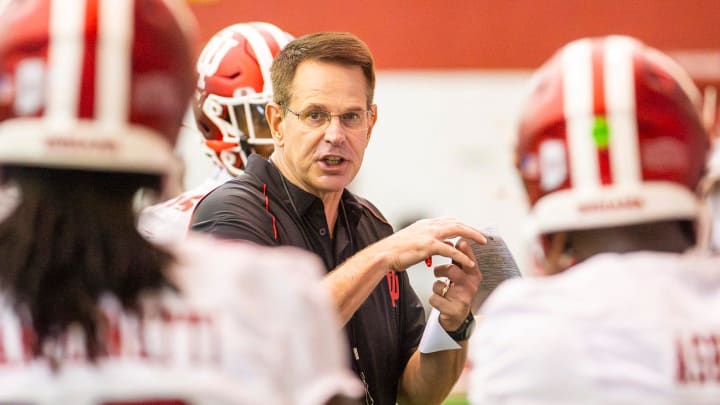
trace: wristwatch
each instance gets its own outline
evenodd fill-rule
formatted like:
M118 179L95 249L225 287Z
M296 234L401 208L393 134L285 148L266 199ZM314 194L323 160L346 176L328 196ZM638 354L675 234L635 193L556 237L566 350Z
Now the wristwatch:
M451 332L449 331L447 332L450 337L456 341L463 341L469 339L471 335L475 325L475 320L471 311L468 316L457 330Z

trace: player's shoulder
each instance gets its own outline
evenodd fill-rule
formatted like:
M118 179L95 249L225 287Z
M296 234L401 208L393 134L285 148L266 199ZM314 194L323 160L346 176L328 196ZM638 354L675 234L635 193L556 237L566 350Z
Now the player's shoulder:
M256 200L262 196L262 186L256 177L246 172L220 184L207 192L200 205L212 204L213 205L231 204L238 200Z
M623 254L604 254L598 255L574 267L570 272L557 280L588 290L603 291L612 290L617 292L619 286L630 298L638 295L638 291L644 290L650 292L663 290L667 288L684 288L696 285L699 280L717 285L720 281L720 274L716 270L720 264L720 257L716 257L689 252L683 254L643 251Z
M661 303L667 300L662 296L671 290L676 291L682 290L691 295L695 293L699 285L697 280L720 284L720 277L715 270L720 263L720 259L707 257L703 258L697 255L650 252L638 252L623 254L599 254L557 275L541 277L529 277L509 280L500 285L493 293L483 307L483 312L492 313L515 311L522 312L580 314L584 316L597 315L615 310L622 311L626 306L655 301Z
M589 294L593 294L609 285L608 277L618 276L624 278L628 275L622 272L617 273L618 259L617 255L598 255L561 273L550 276L530 276L522 278L511 279L504 282L493 292L483 307L485 313L516 311L525 312L529 311L542 312L565 307L571 302L576 302L572 305L579 305L587 300ZM620 281L614 278L615 282Z
M247 241L220 239L210 235L193 232L189 232L186 238L172 246L177 262L173 272L176 278L181 279L184 285L202 285L216 289L226 289L229 284L231 289L235 289L240 285L249 285L258 290L267 292L291 289L297 289L320 280L324 273L324 266L316 255L298 248L289 246L263 246Z
M223 183L206 193L197 204L193 216L193 222L201 221L211 218L223 217L226 213L234 217L240 215L244 212L251 212L255 213L258 209L264 210L264 198L262 190L262 185L257 184L256 179L244 172L243 174Z

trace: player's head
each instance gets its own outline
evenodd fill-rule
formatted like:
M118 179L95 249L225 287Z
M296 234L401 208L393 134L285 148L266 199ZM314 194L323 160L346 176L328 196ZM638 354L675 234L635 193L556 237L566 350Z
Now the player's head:
M668 222L696 220L699 210L696 187L702 175L709 144L699 112L700 95L687 73L666 55L629 37L609 36L600 38L586 38L571 42L560 50L536 72L531 81L530 90L520 122L517 149L517 164L528 196L536 232L541 235L577 233ZM551 246L543 245L546 254Z
M91 357L107 353L105 319L95 304L108 291L120 299L124 307L137 309L139 294L171 285L164 272L174 260L171 254L149 243L138 234L131 202L139 186L159 185L159 181L174 164L173 147L195 83L192 33L196 25L185 0L31 0L10 2L0 13L0 166L7 178L19 187L21 198L11 215L0 223L0 285L8 290L13 307L27 309L35 339L30 344L35 355L49 355L58 366L67 359L48 343L76 325L84 332L86 353Z
M293 37L274 25L263 22L253 22L232 25L223 29L213 36L202 51L197 63L198 79L193 107L198 129L205 138L204 146L206 154L233 175L241 174L250 153L258 153L266 157L272 153L273 143L265 116L265 105L272 100L272 84L270 78L270 67L274 58Z
M192 33L195 27L191 12L183 2L167 0L85 1L40 0L10 2L0 16L0 159L2 166L22 166L89 171L163 175L173 163L173 149L194 82Z

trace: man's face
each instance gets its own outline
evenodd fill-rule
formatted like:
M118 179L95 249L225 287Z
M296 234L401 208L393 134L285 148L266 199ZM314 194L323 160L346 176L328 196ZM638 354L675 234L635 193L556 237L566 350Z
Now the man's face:
M359 66L347 66L310 60L301 63L298 67L292 85L292 99L287 107L297 113L313 111L326 111L333 115L329 124L315 128L311 128L292 112L286 112L279 126L280 142L280 150L284 164L291 173L284 173L292 182L307 191L321 198L326 194L340 192L353 180L360 169L375 118L375 114L368 118L368 126L352 129L344 125L336 115L351 112L366 114L366 80Z

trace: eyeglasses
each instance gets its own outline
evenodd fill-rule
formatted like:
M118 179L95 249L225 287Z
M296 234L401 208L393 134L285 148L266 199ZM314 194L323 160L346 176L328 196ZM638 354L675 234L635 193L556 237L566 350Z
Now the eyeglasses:
M283 107L289 112L293 114L309 129L322 129L327 128L333 117L338 117L342 126L350 130L365 130L369 128L370 120L373 115L373 110L368 110L350 111L339 114L332 114L328 111L311 108L297 113L288 107Z

